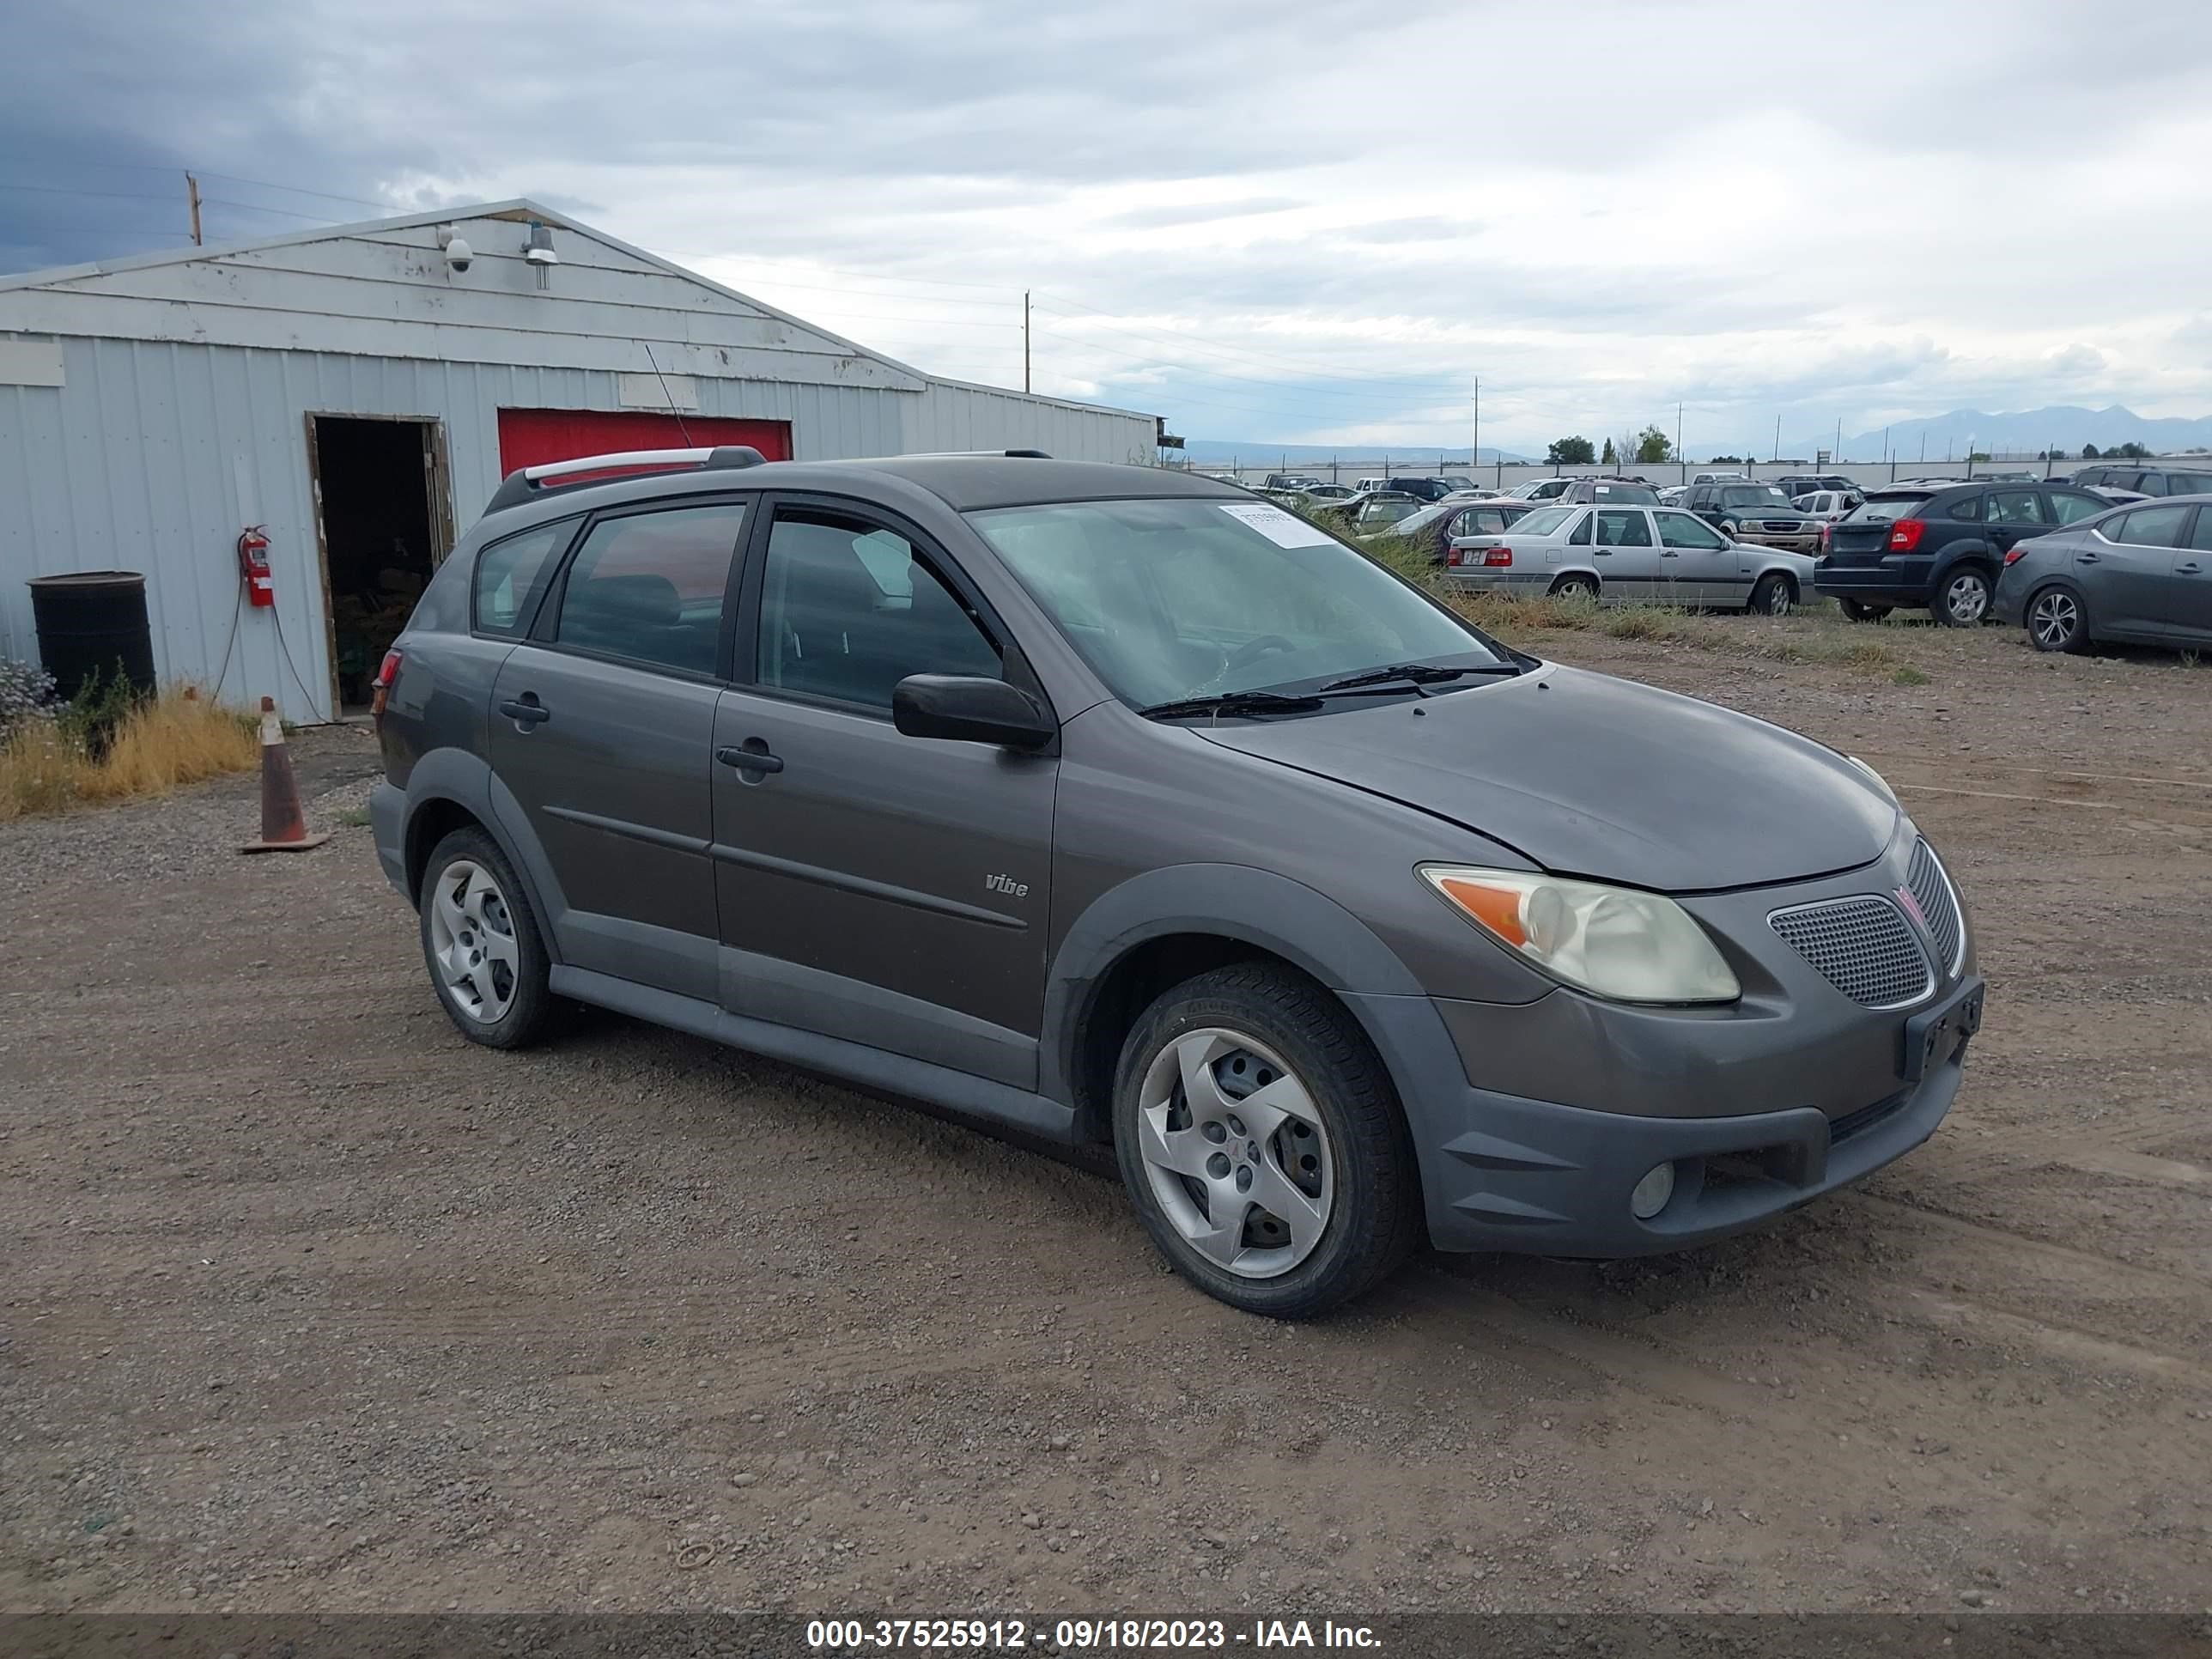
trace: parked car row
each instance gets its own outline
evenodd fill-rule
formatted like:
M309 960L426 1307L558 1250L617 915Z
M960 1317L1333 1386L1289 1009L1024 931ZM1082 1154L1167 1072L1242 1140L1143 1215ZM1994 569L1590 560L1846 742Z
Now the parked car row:
M1653 504L1547 504L1504 529L1452 537L1446 556L1446 569L1455 583L1468 589L1532 597L1544 595L1583 596L1601 603L1659 602L1741 609L1772 615L1785 615L1812 586L1816 562L1808 555L1734 539L1689 511Z

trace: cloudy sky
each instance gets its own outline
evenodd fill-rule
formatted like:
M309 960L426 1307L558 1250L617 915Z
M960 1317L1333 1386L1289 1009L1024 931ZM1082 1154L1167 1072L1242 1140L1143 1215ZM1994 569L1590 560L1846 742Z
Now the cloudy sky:
M184 236L182 168L200 171L211 243L337 221L526 193L930 370L1018 386L1022 290L1033 290L1036 387L1163 412L1186 435L1282 442L1465 444L1471 379L1481 376L1483 442L1534 451L1561 433L1619 434L1656 420L1701 453L1843 427L1846 434L1947 410L2122 402L2148 416L2212 411L2212 5L2144 0L2120 15L2077 3L1882 5L1810 14L1779 5L1302 3L974 5L935 0L812 0L802 8L680 0L641 9L590 0L112 0L100 6L16 0L0 66L0 268L23 269L177 244Z

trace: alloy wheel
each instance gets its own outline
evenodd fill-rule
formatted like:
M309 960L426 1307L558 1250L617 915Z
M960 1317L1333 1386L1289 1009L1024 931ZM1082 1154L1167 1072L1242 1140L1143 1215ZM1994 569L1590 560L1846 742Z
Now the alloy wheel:
M1990 595L1986 581L1976 573L1965 573L1953 579L1946 592L1947 611L1950 619L1961 625L1970 625L1980 622L1987 611Z
M451 1003L471 1018L485 1025L497 1023L511 1007L518 984L519 948L507 900L489 871L471 860L455 860L442 869L431 888L429 917L431 952L441 980Z
M2037 644L2045 650L2060 650L2072 643L2081 623L2079 606L2072 596L2060 589L2051 589L2039 595L2030 610L2029 628Z
M1269 1279L1289 1272L1313 1253L1330 1220L1335 1195L1335 1166L1326 1125L1309 1090L1274 1053L1243 1032L1210 1026L1179 1035L1158 1051L1146 1071L1138 1101L1139 1152L1152 1193L1172 1227L1194 1250L1217 1267L1243 1279Z

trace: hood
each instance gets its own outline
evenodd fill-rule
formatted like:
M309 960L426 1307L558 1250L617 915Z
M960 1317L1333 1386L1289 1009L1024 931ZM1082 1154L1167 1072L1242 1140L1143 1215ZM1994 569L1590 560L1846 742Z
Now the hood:
M1309 718L1192 728L1208 740L1424 810L1512 847L1546 870L1673 893L1794 881L1863 865L1879 857L1893 835L1899 810L1877 786L1844 759L1815 743L1729 709L1605 675L1552 665L1518 678L1420 700L1408 697Z

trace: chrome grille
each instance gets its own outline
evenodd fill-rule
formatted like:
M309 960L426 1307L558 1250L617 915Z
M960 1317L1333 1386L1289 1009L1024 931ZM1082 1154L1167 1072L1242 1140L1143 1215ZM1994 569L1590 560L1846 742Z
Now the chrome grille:
M1770 520L1764 521L1763 527L1767 532L1781 534L1805 534L1803 524L1798 520Z
M1887 898L1862 895L1778 911L1769 918L1772 929L1843 994L1862 1005L1876 1007L1900 1006L1922 999L1935 988L1929 962L1902 911Z
M1909 865L1907 887L1920 907L1947 974L1957 971L1963 956L1963 921L1958 900L1942 866L1924 839L1917 843Z

